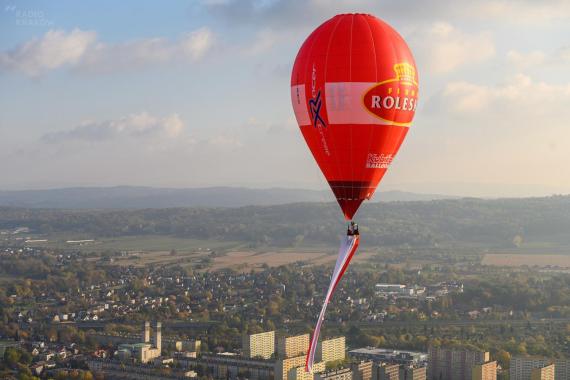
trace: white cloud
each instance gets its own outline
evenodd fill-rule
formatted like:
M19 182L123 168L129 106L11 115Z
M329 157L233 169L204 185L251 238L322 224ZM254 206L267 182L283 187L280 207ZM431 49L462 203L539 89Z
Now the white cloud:
M514 65L517 68L523 70L544 65L555 66L567 65L570 64L570 47L563 47L552 53L546 53L540 50L534 50L526 53L515 50L508 51L507 55L507 59L509 63Z
M268 140L267 136L279 134L281 139L292 132L297 133L297 127L296 122L293 117L284 122L269 122L265 120L260 120L253 115L243 122L232 126L229 128L210 129L209 134L203 137L200 145L223 149L247 147L256 151L259 147L255 144L262 144L264 149Z
M184 127L184 123L178 114L173 114L164 118L163 118L159 124L161 129L170 137L175 137L179 135L183 131Z
M209 145L220 148L238 148L244 146L240 139L231 136L225 135L218 135L207 139L206 141Z
M455 81L447 85L438 100L433 99L426 111L417 115L416 127L411 135L398 173L399 179L406 178L410 181L442 183L447 182L494 183L497 190L514 193L501 184L537 184L554 189L570 188L570 167L564 163L570 162L570 131L567 126L567 121L570 117L570 83L545 82L525 75L518 74L501 83L486 85L465 81ZM417 162L421 162L422 172L417 172ZM519 185L519 194L529 190Z
M531 0L489 0L485 1L470 1L469 4L465 9L465 15L484 17L485 19L494 18L518 24L544 24L556 21L562 21L570 19L570 3L566 0L543 0L539 1Z
M247 131L255 134L261 132L272 134L282 133L285 132L285 133L293 131L296 133L298 129L298 125L296 120L292 115L285 121L279 122L277 123L264 121L260 120L254 116L252 116L244 123L240 127L243 131Z
M277 37L275 33L268 29L265 29L258 32L252 44L244 49L245 54L252 55L256 55L264 52L270 49L274 46L277 41Z
M35 38L25 43L10 51L0 53L0 68L20 71L29 76L36 76L46 71L56 69L68 65L73 65L78 63L90 47L92 47L96 39L96 33L92 31L84 31L75 29L68 33L61 30L50 30L45 35L40 38Z
M185 35L181 42L182 51L193 59L196 60L202 58L206 53L213 45L214 41L213 33L208 28L204 27L192 32Z
M184 124L178 114L174 114L161 118L151 115L145 111L140 113L133 114L114 120L109 120L101 122L96 122L90 121L84 122L72 129L63 131L49 133L42 136L42 141L50 143L65 143L73 140L78 141L99 142L115 140L121 138L162 137L173 138L178 136L184 130Z
M467 82L462 81L460 82L454 82L450 83L446 86L443 94L446 100L452 100L451 104L454 110L458 112L475 112L480 110L487 106L488 102L487 96L490 90L486 87Z
M511 50L507 52L507 58L508 62L512 64L516 67L520 69L525 69L533 67L540 65L544 63L546 59L546 54L539 50L535 50L527 53L523 53L515 50Z
M316 177L315 183L323 181L295 123L285 120L292 115L287 93L278 89L287 88L294 55L302 41L316 26L340 11L371 12L397 28L409 43L418 60L425 103L418 113L415 124L386 180L404 181L452 181L541 182L526 167L537 168L546 183L563 183L570 187L570 173L561 171L560 162L570 162L570 131L566 125L570 115L570 99L566 90L570 49L554 49L567 43L568 25L556 20L569 19L562 1L504 1L430 0L411 3L393 0L206 0L210 15L202 20L221 29L216 36L208 28L168 38L107 39L85 30L53 31L0 54L0 69L36 76L54 70L82 73L133 70L127 81L88 81L89 88L74 85L75 77L64 78L71 87L56 79L32 84L33 94L25 86L8 91L3 114L7 128L0 127L0 140L3 152L28 145L27 153L10 156L10 178L75 181L80 174L90 181L110 184L143 181L154 185L232 183L252 184L261 178L270 184ZM174 61L183 66L205 59L215 63L211 53L224 55L212 68L200 67L202 77L210 76L213 81L187 81L176 87L172 74L163 81L154 80L136 68L159 67L168 70ZM79 121L98 110L129 110L133 104L147 104L148 94L166 91L173 96L159 97L146 109L162 127L148 130L122 111L116 116L98 116L90 123L67 123L68 119ZM214 108L205 96L219 87L226 89L230 71L239 82L250 84L229 89L233 96L219 97ZM192 116L192 130L160 110L172 102ZM50 46L81 35L91 37L62 54ZM497 84L497 78L519 72L529 73ZM43 142L36 138L60 123L61 131L44 136ZM113 93L112 98L100 99L95 110L92 106L99 93ZM68 95L48 101L54 90ZM204 16L202 9L190 17ZM46 98L44 107L33 107ZM233 110L219 113L212 108ZM59 117L64 108L67 116ZM255 118L242 120L252 114Z
M559 49L556 55L560 60L563 63L570 63L570 47L565 47L560 49Z
M337 13L354 12L370 12L386 20L405 19L409 23L422 23L433 20L450 19L470 21L474 19L524 25L545 25L557 21L565 21L570 19L570 2L566 0L458 0L454 1L436 0L409 2L398 0L296 0L204 0L203 3L213 16L219 17L230 25L253 25L270 26L282 29L295 29L306 26L313 28L321 22Z
M410 41L414 51L416 52L419 64L427 68L430 73L440 74L450 72L462 66L477 64L485 61L493 57L495 53L495 48L492 36L489 32L484 32L473 34L467 34L445 22L437 22L426 28L419 28L412 36Z
M505 117L518 119L522 114L526 118L529 114L540 115L547 115L557 117L558 114L568 113L568 105L570 101L570 84L551 84L533 80L527 76L520 74L515 76L502 85L492 86L480 85L463 81L449 83L443 93L443 103L448 105L448 109L459 113L488 112L493 111ZM505 112L512 111L512 113Z
M163 38L149 38L114 44L109 44L97 41L97 36L95 32L76 29L68 33L61 30L50 30L43 36L24 43L10 51L0 53L0 69L18 71L30 76L38 76L48 71L67 66L83 71L103 72L117 70L125 70L149 65L181 61L194 62L204 57L214 44L214 35L208 28L202 28L183 35L177 40L173 41Z

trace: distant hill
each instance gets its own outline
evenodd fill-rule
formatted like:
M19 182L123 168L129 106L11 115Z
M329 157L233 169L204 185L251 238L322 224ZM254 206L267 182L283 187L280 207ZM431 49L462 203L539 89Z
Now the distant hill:
M217 187L181 189L122 186L118 187L95 187L69 188L42 190L0 191L0 206L35 208L90 209L132 209L155 208L184 207L239 207L253 205L259 206L276 205L303 202L328 202L333 200L331 193L327 191L277 188L263 189L257 189L230 187ZM388 191L380 193L375 196L375 201L424 201L457 198L450 196L430 194L420 194L398 191Z
M32 233L47 234L67 234L86 239L105 237L156 235L246 243L252 246L273 246L292 247L301 243L336 244L345 227L339 208L334 202L322 203L313 202L266 206L251 206L232 208L178 208L123 210L74 210L0 207L0 230L28 227ZM462 199L406 202L378 202L364 205L356 216L360 226L363 242L369 247L403 247L444 248L515 248L521 244L538 253L554 250L565 253L570 252L570 196L554 196L544 198L502 199L490 200L467 198Z

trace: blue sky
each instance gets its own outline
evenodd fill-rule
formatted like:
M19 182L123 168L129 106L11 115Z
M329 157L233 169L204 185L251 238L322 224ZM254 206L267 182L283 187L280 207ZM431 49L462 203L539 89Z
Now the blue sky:
M520 196L570 192L570 2L566 1L465 1L279 0L133 1L88 3L72 1L0 1L0 189L48 188L71 186L137 185L166 187L227 186L327 188L296 127L289 99L289 74L299 45L314 28L335 14L345 12L371 12L394 26L406 38L418 62L422 92L415 122L404 145L382 184L381 188L480 196Z

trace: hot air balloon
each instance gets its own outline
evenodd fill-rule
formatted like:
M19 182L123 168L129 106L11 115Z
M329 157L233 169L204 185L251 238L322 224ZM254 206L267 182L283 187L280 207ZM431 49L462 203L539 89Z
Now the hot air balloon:
M369 14L340 14L325 22L312 32L302 45L294 62L291 79L291 96L294 112L302 134L318 165L329 184L347 220L352 220L363 201L371 198L398 151L410 127L417 107L418 95L418 74L412 54L402 37L390 26L381 20ZM310 344L305 366L307 371L311 372L320 330L328 304L334 291L358 247L360 238L357 227L349 225L348 235L342 239L337 260L332 277Z
M301 47L294 63L291 79L291 97L295 115L303 136L317 163L329 184L347 220L351 220L363 201L371 198L402 143L412 122L417 105L418 93L418 75L413 57L403 38L388 24L369 14L340 14L325 22L309 35Z

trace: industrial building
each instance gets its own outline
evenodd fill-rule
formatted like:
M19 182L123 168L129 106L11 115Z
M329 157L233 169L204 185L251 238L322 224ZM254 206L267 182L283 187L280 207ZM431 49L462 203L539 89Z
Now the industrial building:
M349 357L359 360L370 360L376 362L384 362L394 364L400 364L410 366L416 366L420 367L426 365L428 358L428 354L423 352L376 348L367 347L349 351L348 353Z
M135 343L125 343L118 345L117 357L122 360L134 359L141 363L147 363L162 355L162 351L161 322L155 322L153 343L150 342L151 333L150 322L146 321L144 325L142 337L143 342Z

